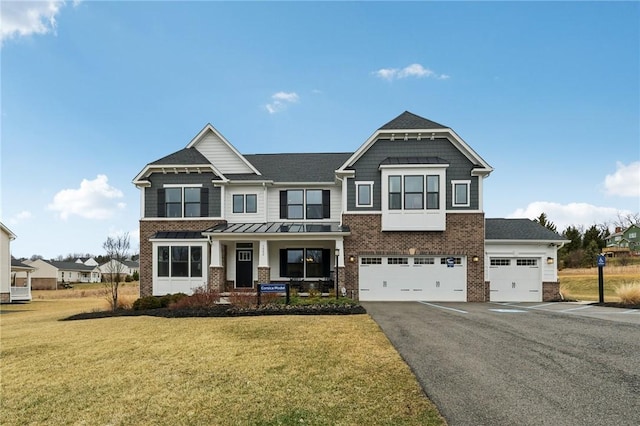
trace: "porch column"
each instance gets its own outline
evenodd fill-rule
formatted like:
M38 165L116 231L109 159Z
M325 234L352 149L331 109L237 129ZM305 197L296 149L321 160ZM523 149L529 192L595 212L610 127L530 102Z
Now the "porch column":
M335 244L335 250L339 250L338 263L337 267L345 267L344 260L345 255L344 250L344 245L343 240L341 237L340 239L336 239Z
M210 259L210 267L222 267L221 244L219 240L211 240Z
M259 258L258 267L270 267L269 260L268 241L266 240L259 240Z

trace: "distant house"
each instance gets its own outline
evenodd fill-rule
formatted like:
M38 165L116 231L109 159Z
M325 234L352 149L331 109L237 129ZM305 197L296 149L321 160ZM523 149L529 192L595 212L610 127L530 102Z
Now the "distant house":
M604 253L610 256L640 255L640 226L634 224L625 229L621 227L616 227L615 232L605 239L606 246L603 250Z
M138 261L125 260L121 262L116 260L112 260L99 266L102 276L106 278L108 274L119 272L122 276L128 276L132 277L135 272L139 274L139 270L140 266Z
M32 288L38 290L58 288L58 283L93 283L101 281L101 274L98 266L92 266L81 263L60 261L49 261L41 259L23 261L25 264L38 269L31 275ZM18 273L16 281L19 283L27 279L26 274Z
M87 257L89 258L84 257L86 258L79 258L74 261L77 263L81 263L88 266L99 266L98 262L92 257Z
M27 265L25 265L11 257L10 248L10 242L16 238L16 235L3 224L0 222L0 303L9 303L15 301L31 301L30 273L35 269ZM16 275L18 271L25 273L24 283L20 286L16 285Z

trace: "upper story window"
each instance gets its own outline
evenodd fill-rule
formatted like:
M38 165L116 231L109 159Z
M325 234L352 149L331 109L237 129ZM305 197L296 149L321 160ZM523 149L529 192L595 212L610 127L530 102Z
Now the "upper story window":
M233 213L257 213L257 194L233 194Z
M452 186L452 206L457 207L468 207L470 204L470 181L457 181L455 180L451 182Z
M181 186L165 185L165 187L158 190L158 217L180 218L181 217L204 217L208 216L208 189L201 186Z
M629 238L631 239L635 239L637 235L637 233L636 232L633 232L629 233Z
M298 189L294 190L286 190L280 191L280 219L303 220L309 220L330 218L330 190L309 189L307 190Z
M388 189L389 200L388 205L388 210L411 210L436 209L440 208L440 175L407 175L403 176L393 175L389 176ZM426 192L425 189L425 179L426 181Z
M373 207L373 182L355 182L356 190L356 207Z
M381 197L382 231L442 231L446 229L446 169L449 165L442 163L432 165L398 164L384 164L380 165L381 175Z

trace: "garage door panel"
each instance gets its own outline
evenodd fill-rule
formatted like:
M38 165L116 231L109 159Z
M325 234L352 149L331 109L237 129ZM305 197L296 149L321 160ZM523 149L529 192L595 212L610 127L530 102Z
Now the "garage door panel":
M539 259L531 258L491 258L489 269L490 291L490 300L502 302L514 301L525 302L537 302L542 301L542 293L541 270Z
M362 258L359 270L359 277L360 299L364 301L466 301L466 264L463 259L457 264L452 267L447 267L446 263L441 262L441 257L396 257L387 256L383 257Z

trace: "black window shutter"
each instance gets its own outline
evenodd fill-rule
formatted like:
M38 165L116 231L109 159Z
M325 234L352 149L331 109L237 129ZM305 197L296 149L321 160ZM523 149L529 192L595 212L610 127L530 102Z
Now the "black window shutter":
M280 249L280 276L282 277L286 277L288 276L287 269L287 258L288 260L287 253L287 249Z
M201 187L200 198L200 216L203 217L209 217L209 188L203 187L202 189Z
M285 189L284 191L280 191L280 219L287 219L287 192Z
M166 189L162 188L157 190L157 199L158 203L157 208L157 217L166 217L165 198L165 190Z
M331 251L330 249L323 249L322 252L322 264L323 276L325 277L329 277L330 275Z
M322 194L323 210L323 218L329 218L331 217L330 198L330 190L323 190Z

